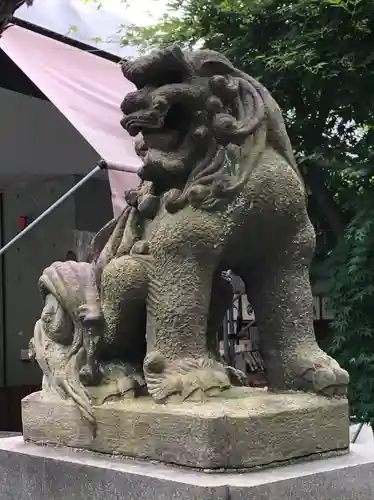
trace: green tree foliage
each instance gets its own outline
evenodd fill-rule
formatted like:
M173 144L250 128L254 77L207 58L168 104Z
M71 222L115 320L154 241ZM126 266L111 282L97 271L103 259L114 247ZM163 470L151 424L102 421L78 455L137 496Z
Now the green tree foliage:
M374 53L371 49L374 8L369 0L292 0L282 3L277 0L170 0L169 6L174 15L168 15L156 26L144 28L132 27L124 38L124 43L133 43L144 48L165 46L177 42L190 47L201 45L223 52L237 65L261 80L272 92L284 111L290 135L308 182L336 238L341 238L345 221L330 194L322 188L326 185L341 183L340 169L347 168L343 184L346 188L351 165L355 171L357 155L366 156L366 145L362 139L365 130L367 143L372 135L370 126L373 122L374 98L370 91L371 81L369 77L374 66Z
M332 350L351 373L352 381L350 397L353 414L362 421L374 421L374 156L373 151L374 129L374 6L373 0L290 0L283 2L276 0L170 0L169 13L157 26L128 29L123 41L147 48L165 46L175 42L187 47L202 46L223 52L238 66L262 81L273 94L284 111L290 135L305 178L313 194L310 209L312 219L323 240L316 262L322 257L327 262L331 277L331 296L336 315L334 322L335 335Z

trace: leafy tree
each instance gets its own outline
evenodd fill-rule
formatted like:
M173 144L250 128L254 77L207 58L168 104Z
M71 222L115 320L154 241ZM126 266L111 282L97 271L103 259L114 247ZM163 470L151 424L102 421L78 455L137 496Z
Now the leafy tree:
M25 3L29 6L33 5L33 0L0 0L0 35L8 24L12 17L15 11Z
M347 166L353 161L347 154L357 154L358 138L357 130L362 125L372 121L372 116L368 117L369 112L374 109L367 79L362 79L361 74L373 58L371 51L371 19L367 18L367 11L373 16L372 6L361 14L362 4L369 5L370 1L360 0L345 2L338 0L292 0L283 4L275 0L170 0L169 8L178 15L167 15L161 23L156 26L145 28L132 27L124 38L123 43L132 43L142 47L161 47L176 42L192 47L201 43L206 47L223 52L237 65L261 80L270 89L285 112L290 135L299 157L302 161L304 173L336 238L341 238L344 230L344 221L329 192L324 189L326 181L340 180L330 178L331 163ZM325 172L320 172L326 165L330 168ZM344 8L337 8L336 4L342 4ZM362 98L365 94L371 103Z
M124 44L132 43L143 48L162 47L176 42L188 47L202 46L223 52L238 66L262 81L273 94L284 112L292 142L307 184L313 193L310 205L311 216L322 242L319 246L315 266L322 261L328 268L331 278L331 296L336 315L333 323L335 335L332 350L352 375L350 398L353 413L361 421L374 422L374 311L371 307L374 303L374 93L372 89L374 78L374 3L370 0L262 0L169 0L169 12L158 25L145 28L129 27L123 39Z

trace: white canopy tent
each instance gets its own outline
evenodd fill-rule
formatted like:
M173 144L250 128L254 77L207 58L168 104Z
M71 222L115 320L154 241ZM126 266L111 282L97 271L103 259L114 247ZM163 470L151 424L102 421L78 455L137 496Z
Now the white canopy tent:
M12 25L4 32L0 42L0 47L50 100L106 162L113 163L134 169L140 165L133 148L133 140L120 125L121 115L120 104L126 94L134 89L132 84L123 78L119 65L90 53L76 48L21 27ZM111 186L114 212L116 216L124 208L123 191L139 183L136 174L110 171L109 176Z
M145 13L138 10L142 0L136 2L136 10L132 11L120 0L108 0L100 2L100 8L92 1L87 3L80 0L35 0L31 9L24 5L15 12L17 18L60 35L65 36L69 39L84 43L92 47L92 52L99 50L121 57L135 57L138 51L133 47L121 47L119 28L139 21Z
M111 166L108 171L111 190L114 216L118 216L125 206L124 191L137 185L139 181L136 171L140 167L140 162L134 151L133 140L120 125L121 116L120 105L125 95L133 90L133 85L124 78L117 63L102 57L98 57L95 50L81 50L66 43L67 40L60 41L31 29L11 24L5 31L0 40L0 47L68 120L97 152L107 165ZM55 8L61 8L61 0L44 0ZM59 200L51 207L52 211L63 200ZM38 219L26 229L31 229L40 220ZM34 7L25 12L33 12ZM5 246L0 252L6 251ZM65 195L70 195L75 189ZM95 173L100 167L96 167Z

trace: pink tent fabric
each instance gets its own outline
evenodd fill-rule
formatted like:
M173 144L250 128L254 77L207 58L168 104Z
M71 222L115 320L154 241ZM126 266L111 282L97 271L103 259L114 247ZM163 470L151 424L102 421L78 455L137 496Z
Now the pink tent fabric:
M126 94L134 89L133 85L123 77L119 66L112 62L68 45L17 26L11 26L4 32L0 42L0 47L20 68L72 124L105 161L135 169L140 166L140 161L134 151L133 140L120 125L121 115L120 104ZM118 216L125 206L123 195L125 190L136 186L140 180L135 173L126 173L115 171L109 171L114 216Z

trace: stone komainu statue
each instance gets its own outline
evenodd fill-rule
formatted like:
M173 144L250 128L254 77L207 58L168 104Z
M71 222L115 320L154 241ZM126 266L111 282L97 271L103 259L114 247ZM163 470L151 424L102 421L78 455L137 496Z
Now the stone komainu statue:
M90 263L65 262L55 263L44 271L39 283L44 303L43 313L36 325L33 346L34 354L44 373L43 391L46 396L72 399L91 423L96 424L92 407L110 400L149 394L155 401L203 400L245 382L241 373L222 364L218 356L217 333L232 299L232 291L222 272L229 269L243 279L249 299L254 308L260 333L270 390L307 390L330 396L345 394L349 375L317 346L313 329L312 298L309 280L309 265L314 252L315 234L307 214L305 189L297 168L280 110L268 91L257 81L234 67L226 58L212 51L183 52L176 46L121 65L124 76L136 85L137 90L127 95L122 104L123 126L136 140L136 151L143 161L140 188L126 194L128 206L118 220L110 222L93 240Z

